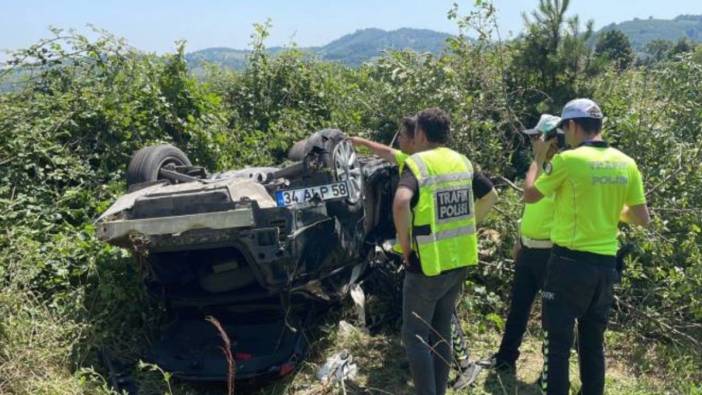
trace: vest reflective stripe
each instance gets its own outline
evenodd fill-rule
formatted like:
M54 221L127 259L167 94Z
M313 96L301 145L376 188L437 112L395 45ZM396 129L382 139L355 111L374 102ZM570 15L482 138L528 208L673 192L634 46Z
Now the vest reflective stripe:
M430 235L424 236L417 236L416 239L417 244L420 245L431 243L455 237L457 236L470 235L475 233L475 226L467 226L454 229L447 230L435 233Z
M448 174L445 175L429 177L421 180L419 184L420 186L455 181L472 181L473 173L466 172L462 173Z
M441 147L411 155L404 164L416 176L419 187L419 198L413 210L413 249L417 252L423 272L428 276L434 276L451 269L477 264L477 241L472 187L473 167L469 160L462 155L445 147Z
M418 168L419 172L420 177L423 179L429 176L428 170L426 165L420 156L419 156L415 154L410 157L414 160Z

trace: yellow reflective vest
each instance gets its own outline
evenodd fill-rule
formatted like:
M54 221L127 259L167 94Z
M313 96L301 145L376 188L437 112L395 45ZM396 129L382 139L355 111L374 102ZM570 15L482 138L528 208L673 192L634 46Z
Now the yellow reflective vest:
M419 187L419 200L413 209L412 234L413 249L417 252L423 273L428 276L435 276L447 270L478 264L476 225L474 210L474 200L472 188L473 166L465 156L445 147L441 147L413 154L404 163L417 179Z

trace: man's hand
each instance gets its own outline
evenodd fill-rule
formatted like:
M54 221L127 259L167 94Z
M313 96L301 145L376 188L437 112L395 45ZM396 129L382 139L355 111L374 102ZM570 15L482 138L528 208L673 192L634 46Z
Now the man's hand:
M348 138L354 146L367 146L367 142L369 142L369 140L360 137L354 136L352 136Z
M556 139L550 139L544 142L543 138L539 138L534 141L532 145L535 161L541 166L546 162L554 155L557 150Z
M526 175L524 191L524 201L527 203L533 203L537 202L543 198L543 195L533 186L540 173L543 168L544 164L554 156L558 149L557 144L557 140L554 138L544 141L543 136L531 142L534 156L534 161L531 165Z
M524 190L524 199L525 203L535 203L542 199L544 196L536 189L534 185L537 178L540 173L540 169L543 167L543 163L539 164L536 160L530 166L526 176Z
M386 145L379 143L360 137L353 136L349 137L349 141L356 147L361 146L365 147L369 149L376 155L387 161L394 163L396 150Z
M630 224L636 225L644 227L648 226L650 222L650 214L646 204L630 206L625 206L622 211L620 215L620 221Z
M403 252L403 255L402 264L405 268L409 268L410 266L411 252L408 254Z
M546 157L546 162L549 162L555 155L559 150L557 143L552 143L549 150L548 151ZM554 138L553 141L556 141Z

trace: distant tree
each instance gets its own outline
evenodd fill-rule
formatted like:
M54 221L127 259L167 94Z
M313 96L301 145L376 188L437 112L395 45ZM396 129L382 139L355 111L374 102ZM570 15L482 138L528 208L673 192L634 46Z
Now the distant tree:
M546 34L546 48L552 51L556 51L561 38L561 32L564 22L566 22L565 15L571 0L540 0L538 9L532 12L533 22L527 16L523 16L528 27L535 27Z
M668 57L671 50L672 50L673 44L670 40L656 39L648 43L645 48L645 52L651 57L651 62L658 62Z
M672 48L670 52L670 56L672 56L693 51L696 45L689 40L690 39L684 38L680 38L675 44Z
M696 47L693 55L692 56L692 60L697 63L700 64L702 64L702 45L697 45L697 47Z
M624 33L619 30L611 30L599 35L595 49L595 55L614 63L619 70L623 70L633 63L634 55L629 39Z
M525 101L530 113L557 111L570 98L588 93L579 90L582 81L592 76L594 69L592 50L587 44L593 34L592 21L588 22L582 32L579 17L566 18L566 13L570 4L570 0L540 0L537 10L523 16L526 27L526 33L512 44L514 49L513 61L510 68L510 74L515 87L529 87L528 91L522 93L520 99Z
M686 53L695 52L697 45L688 38L680 38L677 42L673 43L672 41L664 40L654 40L648 43L645 48L645 51L650 57L647 63L656 63L665 60L671 59L678 55Z

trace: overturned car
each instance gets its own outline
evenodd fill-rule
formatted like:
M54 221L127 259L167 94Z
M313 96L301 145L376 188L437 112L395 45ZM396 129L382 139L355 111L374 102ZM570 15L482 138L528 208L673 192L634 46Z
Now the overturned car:
M149 359L180 378L219 382L227 377L227 365L218 333L204 318L210 315L218 319L231 340L237 380L283 376L293 371L304 356L307 346L304 333L329 303L341 298L369 272L370 257L385 241L394 237L391 215L392 195L397 182L397 167L374 157L358 156L341 131L327 128L296 144L289 152L290 165L283 167L261 167L210 174L205 169L193 165L184 153L170 144L143 148L132 156L127 173L128 193L118 199L96 222L100 240L131 250L144 267L144 282L150 293L165 302L171 321L149 352Z

